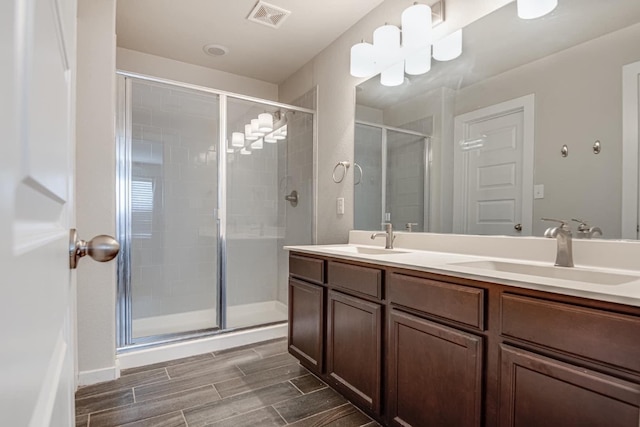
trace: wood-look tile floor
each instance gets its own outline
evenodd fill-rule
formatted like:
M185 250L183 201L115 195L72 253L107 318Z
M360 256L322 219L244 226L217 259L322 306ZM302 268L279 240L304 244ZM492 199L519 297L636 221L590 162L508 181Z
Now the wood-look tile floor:
M117 380L80 388L76 394L76 427L134 426L183 427L205 426L232 427L277 426L314 427L318 426L353 427L378 425L305 369L288 353L286 340L282 339L240 348L211 353L125 370Z

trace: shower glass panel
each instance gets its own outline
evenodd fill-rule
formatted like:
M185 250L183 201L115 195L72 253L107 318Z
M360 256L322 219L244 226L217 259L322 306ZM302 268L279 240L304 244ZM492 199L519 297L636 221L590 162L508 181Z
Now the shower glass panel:
M131 334L130 341L135 344L146 337L202 330L219 328L218 262L218 233L215 213L218 206L217 195L217 140L219 124L219 96L143 80L126 79L126 91L130 92L128 114L130 134L125 143L125 161L128 165L129 183L122 206L128 206L130 247L129 280Z
M118 77L117 228L122 250L118 260L118 347L121 351L287 321L288 255L282 246L313 244L314 111L310 109L255 99L191 85L121 73ZM260 117L266 120L259 131L247 132L246 126Z
M379 230L382 222L391 222L395 230L405 230L408 224L412 224L411 231L428 231L429 183L429 136L415 131L362 123L355 123L355 167L354 189L355 199L354 220L356 229Z
M266 104L229 97L227 104L227 148L226 293L226 328L241 328L287 320L287 282L288 256L282 248L284 244L311 244L313 145L313 114L294 111ZM265 112L274 123L258 132L245 133L245 127ZM298 202L292 203L284 199L294 191Z
M390 215L390 221L396 230L404 230L407 224L412 224L412 231L420 232L425 230L425 201L427 197L425 190L425 175L427 147L427 137L387 129L386 180L386 210Z

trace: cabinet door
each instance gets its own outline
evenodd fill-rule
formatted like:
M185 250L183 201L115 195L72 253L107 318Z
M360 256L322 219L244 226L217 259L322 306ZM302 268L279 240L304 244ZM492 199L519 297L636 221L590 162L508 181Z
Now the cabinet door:
M389 422L395 426L453 426L460 427L481 425L483 338L391 309L389 317L388 390Z
M289 351L296 357L308 368L319 375L323 369L324 299L324 287L311 284L290 278L289 283Z
M595 372L533 353L503 345L501 349L501 406L500 410L501 426L536 427L550 426L577 427L638 427L640 423L640 386L620 379Z
M327 341L327 373L350 398L366 408L378 414L380 411L381 351L382 322L381 318L382 310L381 305L369 302L333 291L329 291L328 302Z

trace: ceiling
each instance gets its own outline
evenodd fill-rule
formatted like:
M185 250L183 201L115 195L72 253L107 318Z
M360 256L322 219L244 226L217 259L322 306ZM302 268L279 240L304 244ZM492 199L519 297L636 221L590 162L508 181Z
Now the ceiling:
M278 84L282 82L334 41L344 32L384 0L359 0L355 1L335 0L269 0L268 3L292 12L277 29L246 20L258 0L117 0L117 46ZM230 51L224 56L214 57L206 54L202 48L208 44L225 45Z

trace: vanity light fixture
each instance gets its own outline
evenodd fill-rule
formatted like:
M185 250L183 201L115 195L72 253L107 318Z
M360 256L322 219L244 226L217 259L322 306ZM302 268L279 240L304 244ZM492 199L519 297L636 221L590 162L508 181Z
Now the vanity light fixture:
M251 132L253 136L257 136L260 137L264 136L264 132L260 130L260 128L259 119L252 119L250 123L251 123Z
M273 133L272 134L266 135L264 138L264 142L269 143L277 143L278 140Z
M235 147L244 147L245 143L245 136L243 133L239 132L233 132L232 135L232 146Z
M274 121L273 122L273 117L271 114L267 113L261 113L263 114L259 114L258 119L259 130L266 133L271 132L273 131Z
M258 139L258 136L257 136L252 133L252 129L251 124L246 124L245 127L245 139L249 141L254 141Z
M278 140L282 140L286 139L286 135L283 134L282 131L284 127L279 129L278 129L272 133L272 137L277 141ZM268 140L267 142L269 142Z
M381 71L381 84L387 86L397 86L402 84L404 80L404 60L397 61L396 56L401 47L400 42L400 28L393 25L386 24L374 30L373 37L373 45L379 61L383 63L390 63L392 64Z
M369 77L376 74L375 73L376 66L375 61L374 46L371 44L363 41L352 46L351 53L350 74L355 77Z
M387 86L398 86L405 82L404 74L419 75L427 72L431 69L432 47L432 25L442 22L443 0L433 4L433 8L427 5L417 3L403 11L401 18L402 29L393 25L386 24L376 29L373 34L373 45L363 41L351 47L351 56L350 73L355 77L372 77L380 72L381 78L381 84ZM453 34L438 41L433 45L433 58L442 61L454 59L462 53L462 30L458 30Z
M554 10L558 4L558 0L517 0L517 9L518 17L522 19L533 19L538 18L547 14Z
M460 56L462 52L462 28L453 33L437 41L433 46L433 58L439 61L447 61L452 60Z
M241 155L251 155L251 150L249 150L245 147L241 149L240 152Z
M402 45L408 48L416 48L416 52L404 59L404 71L410 75L419 75L428 72L431 68L431 48L432 36L431 31L432 25L432 12L429 6L421 4L416 4L404 10L401 16L402 30Z

